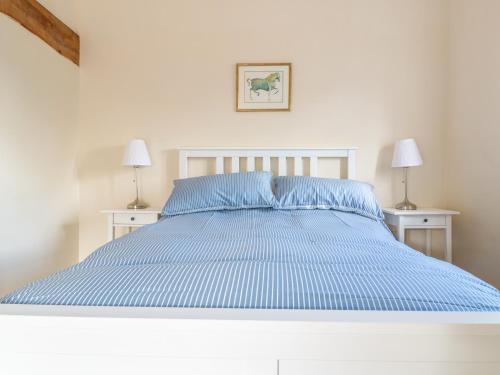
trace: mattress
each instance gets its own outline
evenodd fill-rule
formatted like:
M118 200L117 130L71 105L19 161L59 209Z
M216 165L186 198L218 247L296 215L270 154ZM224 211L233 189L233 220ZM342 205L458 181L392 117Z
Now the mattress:
M203 212L162 218L158 223L146 226L104 245L79 264L28 285L4 297L0 303L19 304L223 308L418 311L500 311L500 292L492 286L456 266L424 255L395 240L382 222L351 213L328 210L300 210L248 209L244 210Z

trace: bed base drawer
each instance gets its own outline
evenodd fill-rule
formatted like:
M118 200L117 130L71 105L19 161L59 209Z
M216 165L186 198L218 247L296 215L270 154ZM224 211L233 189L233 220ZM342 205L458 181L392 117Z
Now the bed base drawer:
M500 369L500 363L454 362L424 362L402 361L398 362L382 361L330 361L284 360L280 361L279 372L280 375L302 375L306 374L323 375L339 374L360 375L370 374L371 375L390 375L402 374L409 375L432 374L452 374L461 375L470 374L495 375L499 373Z

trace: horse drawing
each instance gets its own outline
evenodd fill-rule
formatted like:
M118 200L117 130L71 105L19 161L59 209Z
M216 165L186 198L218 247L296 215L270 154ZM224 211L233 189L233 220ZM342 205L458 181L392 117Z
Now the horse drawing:
M267 91L268 95L268 101L270 101L272 95L276 94L279 90L276 86L277 82L280 82L280 73L276 72L270 74L265 78L259 78L247 79L247 83L250 89L250 99L252 99L252 92L257 94L258 97L260 95L259 90Z

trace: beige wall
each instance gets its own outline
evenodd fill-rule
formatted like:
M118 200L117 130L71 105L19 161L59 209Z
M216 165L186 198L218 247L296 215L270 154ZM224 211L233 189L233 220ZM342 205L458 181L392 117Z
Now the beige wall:
M0 194L2 201L0 213L0 296L12 289L71 264L78 259L78 186L76 170L76 119L78 84L78 68L19 25L0 13L0 169L1 173Z
M450 115L449 126L446 133L448 169L446 183L448 190L447 201L450 206L463 212L455 222L454 242L455 260L458 265L467 269L500 288L500 222L499 217L500 201L500 69L500 0L455 0L451 3L450 93Z
M123 146L133 137L145 138L150 147L154 166L143 170L144 196L152 205L161 206L167 197L177 173L175 148L181 146L295 146L324 147L359 146L358 178L375 183L381 204L392 204L403 196L399 173L389 168L393 141L403 137L417 137L426 164L411 171L411 198L422 206L442 205L444 201L443 186L444 163L442 155L446 117L448 9L445 1L427 0L396 0L268 1L218 0L206 2L196 0L108 1L87 0L79 2L79 27L82 43L79 119L81 148L79 154L80 200L80 256L84 257L106 240L106 220L98 210L109 207L121 207L133 198L132 172L120 165ZM293 64L293 97L291 113L235 113L234 108L235 89L234 72L236 62L267 62L285 61Z

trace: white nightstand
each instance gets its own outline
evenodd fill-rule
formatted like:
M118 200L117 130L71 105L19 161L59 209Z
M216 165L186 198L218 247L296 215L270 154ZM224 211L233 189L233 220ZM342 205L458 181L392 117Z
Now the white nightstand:
M115 239L115 227L127 227L131 233L133 227L140 227L144 225L157 222L161 213L161 209L151 208L146 209L115 209L103 210L100 212L108 215L108 241Z
M452 261L452 216L460 214L459 212L432 208L426 208L414 210L400 210L393 208L384 208L385 220L386 224L396 226L396 238L401 242L405 243L405 229L426 229L426 254L431 256L431 229L444 229L446 242L446 260L451 263Z

